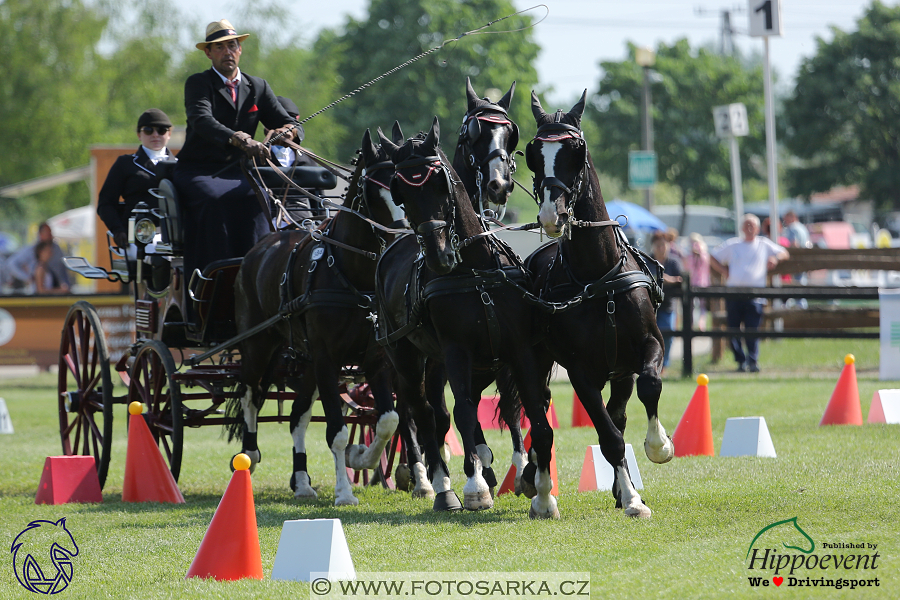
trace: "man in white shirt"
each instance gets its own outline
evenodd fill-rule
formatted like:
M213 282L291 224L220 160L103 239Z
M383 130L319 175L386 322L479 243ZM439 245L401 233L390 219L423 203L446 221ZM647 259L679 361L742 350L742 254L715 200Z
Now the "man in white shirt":
M766 278L768 271L789 257L787 250L767 238L759 236L760 224L758 217L750 213L743 216L741 226L742 236L729 239L716 248L711 253L711 266L726 277L726 287L766 287ZM757 330L761 321L765 300L758 298L732 299L726 302L727 324L729 328L740 328L743 323L744 330ZM742 347L741 338L735 336L731 341L731 346L739 371L759 372L758 358L759 352L759 339L755 337L743 338L746 345L746 353Z

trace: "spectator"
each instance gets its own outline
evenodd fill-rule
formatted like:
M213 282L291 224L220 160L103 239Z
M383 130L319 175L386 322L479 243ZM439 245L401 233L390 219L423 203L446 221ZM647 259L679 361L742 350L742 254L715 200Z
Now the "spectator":
M35 264L33 274L33 280L36 294L65 294L69 292L69 286L67 282L58 277L50 267L50 262L53 258L55 243L51 240L41 240L34 246L33 251L35 258Z
M790 247L795 247L806 248L811 247L809 230L799 220L795 212L791 210L785 214L784 221L784 235L788 241Z
M742 237L736 237L729 239L713 250L711 257L711 266L726 277L726 287L766 287L766 273L776 266L778 262L789 257L787 250L767 238L758 235L760 231L760 223L758 217L748 213L743 216L741 224ZM757 330L761 321L765 300L758 298L731 299L726 302L727 324L729 328L739 329L743 323L744 331ZM734 337L731 341L732 350L740 372L759 372L759 339L755 337L744 338L746 353L742 347L742 338Z
M34 273L37 262L36 250L39 243L48 242L52 250L44 265L45 270L52 274L53 278L68 288L71 285L67 269L63 261L63 251L53 239L52 230L46 222L42 222L38 228L38 241L33 245L23 247L9 257L5 263L5 267L11 279L9 283L13 291L19 293L31 293L34 289Z
M666 234L655 234L651 244L653 258L663 265L664 270L663 281L669 284L678 283L682 281L680 264L670 253L671 244ZM676 329L676 312L675 297L667 295L657 311L656 322L663 335L664 345L664 355L662 376L669 364L673 335L670 333Z
M708 287L710 283L710 258L707 245L702 236L696 232L690 234L691 253L684 261L685 270L690 274L690 282L693 287ZM706 331L707 309L707 298L695 298L693 307L696 316L694 320L698 325L700 331Z

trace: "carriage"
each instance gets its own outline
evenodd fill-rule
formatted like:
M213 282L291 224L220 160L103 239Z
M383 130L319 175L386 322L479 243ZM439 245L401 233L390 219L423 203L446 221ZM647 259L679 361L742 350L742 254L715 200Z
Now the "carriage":
M184 274L183 247L185 233L175 188L164 176L154 194L160 200L158 209L137 205L129 222L129 239L137 250L129 256L109 239L111 270L93 266L82 257L66 257L67 268L89 279L103 279L128 285L133 289L135 341L117 362L112 365L100 315L88 301L78 301L70 308L63 326L60 345L58 384L59 428L64 455L91 455L95 458L100 485L104 485L110 464L116 407L138 401L145 405L144 417L176 481L180 475L185 428L214 425L231 426L239 421L225 412L226 401L236 397L240 365L239 342L253 332L238 333L235 321L235 281L243 258L219 260L192 274ZM338 188L339 166L260 167L247 163L248 174L257 190L278 202L308 226L329 216L329 208L310 204L309 194L340 203ZM349 364L342 372L345 421L350 425L350 440L364 445L371 441L377 417L362 382L364 375ZM289 388L297 373L297 362L284 347L264 399L277 401L277 413L258 416L258 422L289 422L283 404L296 396ZM375 483L393 487L391 473L400 438L393 438L373 473L364 470L352 472L353 483ZM113 371L117 372L127 393L114 394ZM323 421L325 417L313 416L312 421Z

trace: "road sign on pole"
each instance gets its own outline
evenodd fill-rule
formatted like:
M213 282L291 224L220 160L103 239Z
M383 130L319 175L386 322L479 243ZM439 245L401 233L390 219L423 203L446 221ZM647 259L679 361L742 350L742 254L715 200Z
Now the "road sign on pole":
M657 181L657 160L656 153L651 151L629 151L629 158L628 172L629 180L629 187L633 189L646 189L652 187Z
M783 36L781 10L781 0L749 0L749 35L753 37Z

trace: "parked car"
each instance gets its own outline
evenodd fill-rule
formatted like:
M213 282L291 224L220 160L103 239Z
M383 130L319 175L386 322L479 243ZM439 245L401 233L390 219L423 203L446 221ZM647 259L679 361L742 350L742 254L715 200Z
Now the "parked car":
M686 218L682 219L683 214L681 205L659 205L652 208L652 212L658 217L669 227L678 230L680 245L692 233L700 233L709 247L713 248L725 240L736 235L735 221L733 212L727 208L707 205L686 205Z

